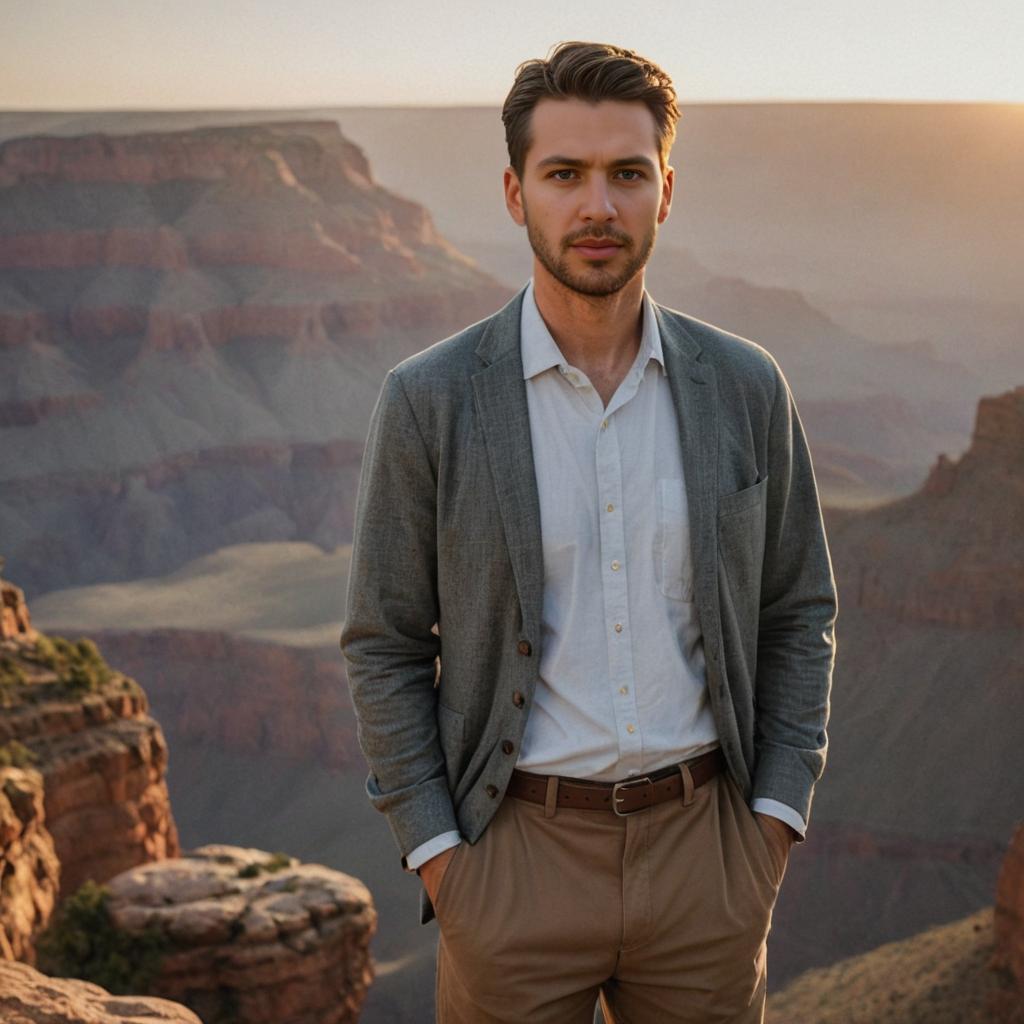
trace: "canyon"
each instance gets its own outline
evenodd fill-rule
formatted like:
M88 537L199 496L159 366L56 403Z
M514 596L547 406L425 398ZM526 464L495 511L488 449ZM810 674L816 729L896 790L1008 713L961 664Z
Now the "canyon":
M338 646L355 490L365 428L384 371L403 357L499 307L528 268L526 243L478 212L495 197L410 157L447 169L459 118L352 110L303 120L200 124L201 115L139 115L136 135L112 134L102 115L61 120L54 135L7 138L0 157L0 543L44 630L93 640L133 686L54 711L5 707L0 722L57 750L47 785L31 768L6 768L0 830L20 850L11 878L33 878L30 897L0 907L5 956L31 957L31 935L53 912L62 889L92 874L117 874L213 844L264 851L284 848L329 870L356 872L376 898L378 976L363 1006L366 1022L424 1020L436 933L415 926L416 880L402 875L385 822L370 810ZM997 896L994 933L1007 965L1019 962L1019 842L1006 854L1024 802L1024 758L1014 717L1024 665L1024 387L990 394L1022 380L1019 315L1004 281L987 281L985 295L939 297L955 265L945 254L929 270L907 258L907 274L927 277L898 302L842 280L830 257L808 267L815 218L797 210L800 188L780 203L729 202L708 177L714 158L699 173L719 202L690 215L695 252L667 233L647 277L655 298L760 341L778 357L796 393L823 495L840 605L828 768L816 794L808 840L794 851L775 915L769 958L774 989L810 969L977 914ZM1001 192L967 197L946 181L902 212L872 211L893 234L881 264L895 273L945 189L959 198L958 239L987 224L986 266L1009 267L1011 217L993 221ZM0 610L5 635L31 635L25 602L7 587ZM739 136L710 150L737 195L750 173L733 151ZM850 210L827 210L854 231L837 256L868 252L873 235ZM715 116L753 128L752 112L694 111L706 133ZM790 165L776 154L769 163L772 195L783 195ZM714 238L712 206L736 229ZM814 111L790 111L784 124L817 123ZM792 238L777 218L796 216ZM778 267L762 256L779 245ZM976 350L960 361L965 336Z

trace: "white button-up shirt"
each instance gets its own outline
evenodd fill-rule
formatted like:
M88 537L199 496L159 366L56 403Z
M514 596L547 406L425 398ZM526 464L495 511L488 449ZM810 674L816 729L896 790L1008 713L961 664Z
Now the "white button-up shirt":
M539 501L545 578L539 675L517 763L525 771L610 782L675 764L719 745L708 695L702 637L695 608L688 511L680 435L651 298L644 291L642 335L636 358L606 407L585 374L566 360L539 313L531 283L524 295L521 316L521 348ZM417 847L405 860L411 870L460 840L459 832L447 832ZM797 811L775 800L758 798L752 808L781 818L802 834L806 825Z
M609 782L676 763L717 746L718 736L707 693L703 644L694 602L687 508L679 430L654 312L645 293L642 334L637 356L606 407L584 372L568 364L539 314L531 284L524 296L521 325L522 355L540 512L545 577L539 674L517 766L528 771Z

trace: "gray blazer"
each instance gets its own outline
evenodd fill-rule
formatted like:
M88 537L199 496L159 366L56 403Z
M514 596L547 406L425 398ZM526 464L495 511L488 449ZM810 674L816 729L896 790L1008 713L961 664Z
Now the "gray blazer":
M539 668L544 574L539 510L520 348L521 291L494 315L402 362L388 373L373 413L361 471L342 648L358 722L358 738L370 769L366 789L374 806L386 814L402 857L436 834L457 828L471 844L481 836L501 800L517 758ZM834 582L808 448L788 385L772 356L757 345L687 315L655 305L680 430L690 517L696 607L704 639L710 700L729 771L747 798L773 797L809 817L813 788L825 765L836 608ZM432 909L423 897L420 920L430 920Z

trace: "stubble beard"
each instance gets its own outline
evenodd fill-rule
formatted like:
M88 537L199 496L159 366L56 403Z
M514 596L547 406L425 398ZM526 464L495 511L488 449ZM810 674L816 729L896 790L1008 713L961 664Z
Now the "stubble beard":
M654 225L644 237L638 249L630 236L612 229L588 229L565 236L561 243L562 254L556 256L545 238L530 220L524 204L524 210L528 239L535 255L544 268L565 287L579 294L591 297L607 297L621 290L642 270L648 261L654 244L657 229ZM635 250L619 273L608 270L605 265L608 261L594 261L588 270L582 273L575 273L569 268L568 253L572 245L586 238L610 238L620 243L625 251Z

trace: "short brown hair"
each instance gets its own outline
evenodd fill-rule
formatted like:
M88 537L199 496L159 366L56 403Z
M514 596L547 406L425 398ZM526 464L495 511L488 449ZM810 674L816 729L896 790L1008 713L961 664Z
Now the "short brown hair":
M556 45L545 59L531 59L518 65L514 83L505 100L502 111L510 164L517 175L522 178L526 153L530 144L530 121L533 109L540 100L546 98L576 98L595 103L602 100L641 101L647 105L656 122L656 139L663 168L675 137L680 112L671 78L660 67L631 50L609 44L571 41Z

